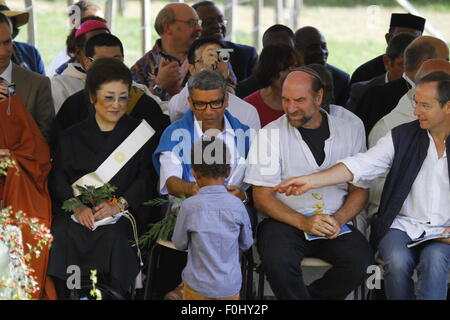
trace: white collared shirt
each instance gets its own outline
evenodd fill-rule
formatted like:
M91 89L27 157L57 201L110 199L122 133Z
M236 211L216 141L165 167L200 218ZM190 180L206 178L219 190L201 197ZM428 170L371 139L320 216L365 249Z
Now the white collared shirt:
M407 73L403 73L402 76L402 78L406 80L407 82L411 87L411 88L415 88L416 87L415 82L410 79L406 74Z
M12 62L10 61L8 66L0 76L1 77L10 83L12 83Z
M449 176L446 150L440 160L438 157L436 146L429 132L428 133L430 142L427 155L409 193L399 213L390 227L406 232L410 238L414 239L420 236L425 232L426 235L434 234L443 232L445 228L450 226L450 195ZM395 152L391 131L389 131L386 135L379 140L377 144L366 152L341 160L353 174L354 178L353 182L357 182L361 179L367 180L371 180L388 171L391 167Z
M360 130L351 121L328 114L327 118L330 134L324 145L325 158L322 164L318 165L311 150L303 139L298 129L289 124L287 117L284 115L262 128L253 142L249 152L247 169L244 181L255 186L272 187L289 178L318 172L333 166L340 159L366 150L366 145L364 132ZM300 196L287 196L281 193L273 194L277 199L299 213L305 214L313 212L316 208L313 206L318 202L311 193L319 193L323 195L324 213L332 214L342 207L348 193L348 187L347 183L329 186L310 191ZM358 186L368 189L368 184L361 182Z
M173 176L182 179L183 174L183 170L181 162L177 156L171 151L166 151L161 153L159 160L160 160L160 193L164 195L168 194L166 183L167 179ZM235 135L234 131L226 117L224 115L224 130L215 137L222 139L230 152L231 158L231 177L238 163L240 164L240 168L245 167L237 151L235 143ZM201 138L205 135L204 134L194 114L194 133L196 137ZM195 178L191 172L189 172L189 182L195 182ZM233 183L233 185L242 186L243 175L239 183ZM227 179L224 183L227 184Z

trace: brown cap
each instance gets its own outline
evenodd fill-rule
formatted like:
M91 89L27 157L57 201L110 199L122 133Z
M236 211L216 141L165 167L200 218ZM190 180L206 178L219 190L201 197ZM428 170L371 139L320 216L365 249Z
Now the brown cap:
M4 14L6 16L11 19L14 18L14 26L19 27L27 23L29 19L29 14L28 12L20 11L11 11L4 0L0 0L0 12Z

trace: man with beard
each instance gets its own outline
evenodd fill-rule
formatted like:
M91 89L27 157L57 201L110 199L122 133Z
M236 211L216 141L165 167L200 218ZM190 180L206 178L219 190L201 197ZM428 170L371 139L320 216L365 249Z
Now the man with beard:
M134 81L146 85L152 93L164 100L168 100L182 89L187 79L188 63L186 58L189 48L194 41L199 37L201 29L197 13L188 5L184 3L169 3L158 14L155 20L155 28L160 38L156 42L152 50L148 52L140 59L135 64L131 69Z
M257 61L258 56L255 48L250 46L234 43L229 41L225 41L226 31L226 20L224 20L223 14L213 1L201 1L192 6L196 11L202 22L202 27L201 38L207 38L212 37L224 42L226 48L234 50L230 55L230 61L233 71L235 74L238 82L242 81L250 76Z
M326 40L319 30L310 26L306 26L299 29L295 32L295 44L296 48L303 56L305 65L307 65L315 63L324 65L332 73L334 88L334 99L333 103L344 107L347 102L350 90L350 76L345 72L327 63L327 60L329 53Z
M364 236L352 226L347 226L352 231L341 235L341 229L364 208L368 194L367 185L342 184L331 188L324 188L300 197L288 197L274 192L273 187L285 179L303 173L312 173L331 166L345 155L352 155L365 150L365 143L358 143L359 139L356 128L351 123L326 113L321 107L324 94L323 82L317 72L307 66L294 69L287 77L282 88L282 104L285 115L260 130L250 149L246 174L244 182L253 185L254 204L257 210L265 214L257 230L257 244L263 266L267 273L269 281L277 299L343 299L365 280L367 267L372 264L373 258L372 250ZM306 286L300 265L304 256L313 256L324 260L333 265L323 277ZM311 241L307 239L305 233L324 238Z

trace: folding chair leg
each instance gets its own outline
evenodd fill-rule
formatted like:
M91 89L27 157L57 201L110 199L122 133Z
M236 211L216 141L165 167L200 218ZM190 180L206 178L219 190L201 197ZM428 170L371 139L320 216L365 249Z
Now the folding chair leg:
M259 276L258 293L258 300L263 300L264 298L264 287L265 277L265 273L261 265L259 267Z

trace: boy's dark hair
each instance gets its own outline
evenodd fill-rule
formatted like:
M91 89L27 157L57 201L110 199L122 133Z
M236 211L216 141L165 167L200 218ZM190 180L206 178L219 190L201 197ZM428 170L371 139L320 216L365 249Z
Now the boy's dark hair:
M92 58L95 54L95 48L98 47L119 47L122 55L123 57L124 52L122 43L121 43L120 39L113 35L108 33L104 33L102 34L98 34L94 36L87 41L85 45L85 55L86 57L90 57Z
M217 139L211 136L209 140L204 139L200 140L196 143L194 145L191 152L191 159L192 169L201 176L205 176L213 178L228 177L230 166L230 154L229 150L221 139Z

